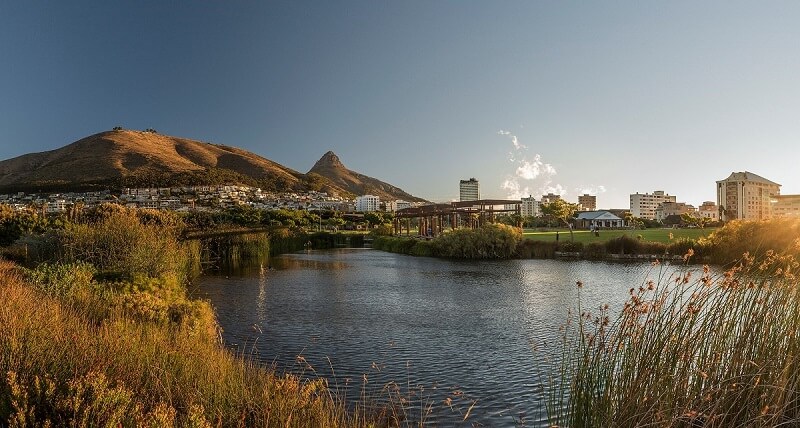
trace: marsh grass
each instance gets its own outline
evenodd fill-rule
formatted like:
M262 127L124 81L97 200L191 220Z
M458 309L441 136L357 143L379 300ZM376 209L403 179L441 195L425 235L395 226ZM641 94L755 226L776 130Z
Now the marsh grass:
M0 290L5 300L0 308L0 419L12 426L155 426L356 426L368 424L355 413L348 413L330 393L324 380L306 381L292 375L279 375L228 353L214 340L185 325L142 322L127 315L125 310L111 310L103 320L98 320L80 305L67 303L26 284L15 266L7 262L0 262ZM208 311L204 323L214 327L213 313Z
M189 298L186 287L192 266L199 263L199 244L179 241L180 225L169 215L132 211L117 207L103 207L88 214L84 222L69 224L44 236L29 236L29 242L38 244L34 259L25 251L29 269L0 259L0 426L24 427L53 426L197 427L214 426L283 426L318 427L374 425L374 419L367 419L357 410L351 411L332 393L323 379L311 380L266 369L251 360L234 356L222 346L215 316L209 303Z
M630 290L630 297L617 317L611 315L607 306L588 309L580 307L565 327L563 360L554 370L548 405L552 424L567 426L693 426L716 427L797 425L800 421L800 300L797 276L798 263L792 254L767 252L758 260L747 253L737 265L719 275L712 275L709 267L675 270L654 262L649 280ZM793 247L800 250L800 240L796 240ZM688 251L686 261L693 255Z

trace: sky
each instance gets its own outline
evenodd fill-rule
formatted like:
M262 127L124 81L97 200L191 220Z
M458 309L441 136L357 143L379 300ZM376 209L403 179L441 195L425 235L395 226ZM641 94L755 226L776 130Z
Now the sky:
M800 2L676 1L665 2L477 1L364 1L98 2L22 1L0 3L0 160L61 147L81 138L117 126L134 129L156 128L160 133L244 148L304 173L329 149L349 168L394 184L417 196L436 201L457 200L459 179L478 178L483 198L507 198L555 192L574 203L581 192L596 194L599 208L628 208L629 194L662 190L693 206L716 198L715 183L736 171L750 171L783 185L782 194L800 194L800 24Z

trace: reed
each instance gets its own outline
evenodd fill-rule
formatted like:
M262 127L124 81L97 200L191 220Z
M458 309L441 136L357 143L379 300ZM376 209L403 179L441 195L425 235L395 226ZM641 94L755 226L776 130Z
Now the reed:
M675 270L654 262L649 280L630 290L630 297L617 317L613 316L607 306L589 309L578 307L578 311L566 326L563 358L555 369L548 408L552 424L567 426L697 426L712 427L797 425L800 421L800 290L796 274L800 265L792 254L767 252L761 260L746 254L737 265L720 275L712 275L709 267Z

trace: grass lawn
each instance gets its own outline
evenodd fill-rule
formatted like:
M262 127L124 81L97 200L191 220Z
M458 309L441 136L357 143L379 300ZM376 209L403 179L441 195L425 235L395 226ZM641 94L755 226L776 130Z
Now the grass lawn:
M672 229L663 228L663 229L624 230L600 229L599 236L595 236L589 230L578 230L574 231L574 241L586 243L595 242L602 242L625 235L635 238L640 234L643 240L666 243L670 243L670 234L672 234L674 239L686 238L695 239L709 235L715 228ZM568 242L570 238L569 229L542 231L537 231L534 229L525 229L523 233L524 238L532 240L547 241L555 241L557 232L561 241Z

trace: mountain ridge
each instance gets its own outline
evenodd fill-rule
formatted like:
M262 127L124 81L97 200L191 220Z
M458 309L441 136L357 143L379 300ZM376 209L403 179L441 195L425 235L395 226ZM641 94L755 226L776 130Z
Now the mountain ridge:
M171 187L175 185L243 184L252 185L273 191L323 191L341 196L358 195L360 189L375 188L381 199L402 199L421 200L388 183L346 169L339 158L330 150L316 164L332 166L304 174L254 153L232 146L208 143L180 137L169 136L150 131L115 129L94 134L54 150L26 154L0 162L0 192L19 191L35 192L82 191L106 188L143 187ZM327 178L326 172L343 172L359 179L351 182L336 182L337 174Z

